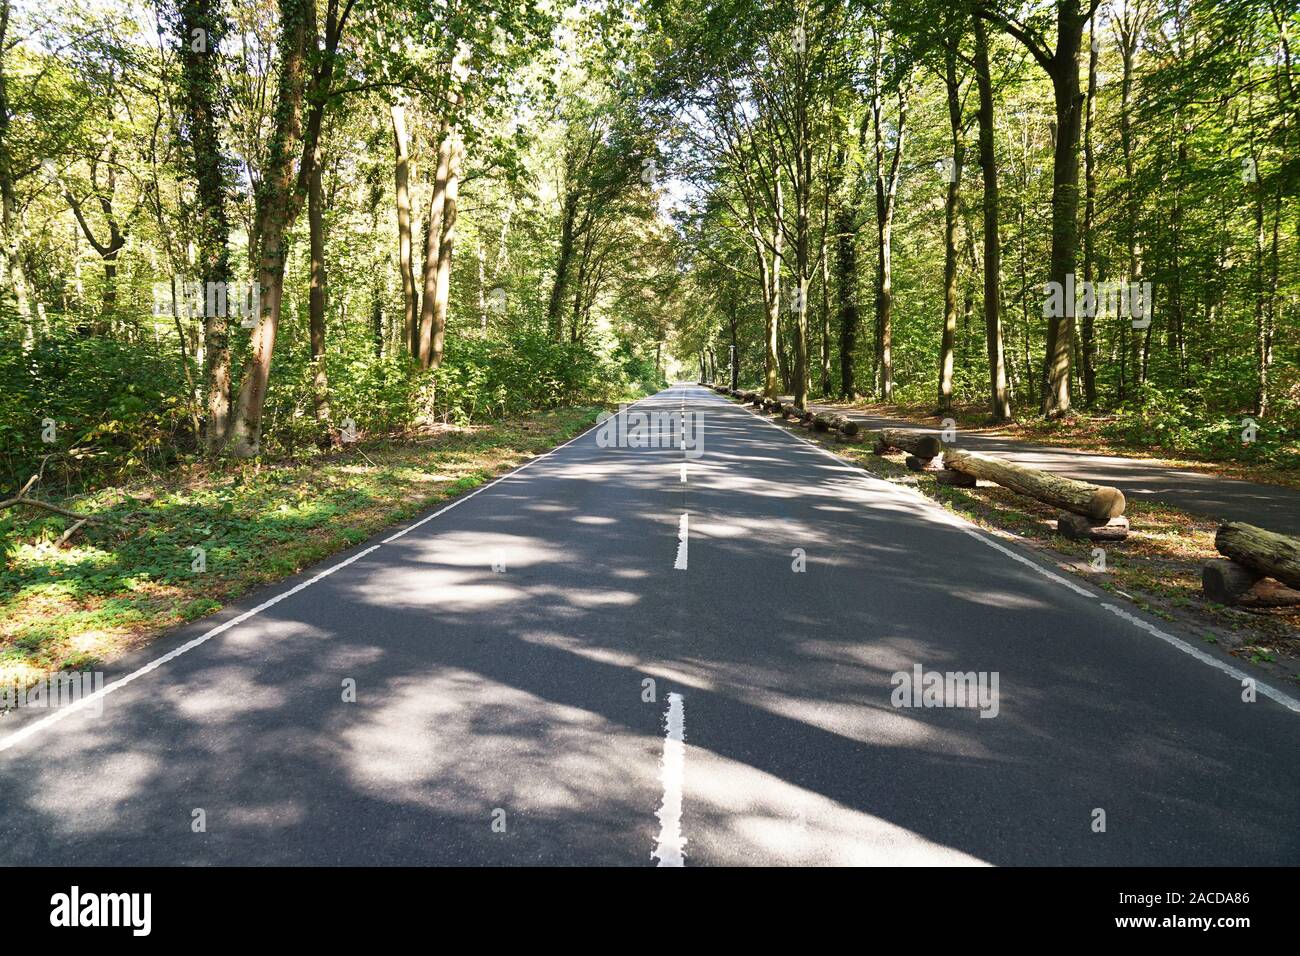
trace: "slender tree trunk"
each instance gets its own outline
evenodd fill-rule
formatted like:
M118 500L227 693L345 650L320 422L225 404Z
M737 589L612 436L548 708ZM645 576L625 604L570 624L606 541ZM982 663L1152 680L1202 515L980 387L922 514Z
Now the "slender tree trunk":
M779 367L779 338L783 233L783 192L781 183L778 179L775 188L776 209L770 251L757 232L760 226L755 222L752 227L755 231L755 243L760 262L760 276L763 283L763 298L765 310L765 351L764 394L772 398L780 394Z
M322 167L319 148L314 158L309 180L308 211L310 256L309 295L309 333L313 380L314 415L320 428L320 440L323 446L328 444L330 415L326 361L326 324L327 290L324 239L324 202L322 186Z
M986 26L977 16L974 20L975 40L975 71L979 102L979 146L983 185L983 299L990 381L990 412L994 421L1002 422L1011 419L1010 397L1008 390L1001 319L1001 249L999 231L999 195L998 172L994 142L994 108Z
M1057 137L1053 173L1053 217L1050 279L1063 289L1075 273L1078 241L1079 171L1079 153L1083 100L1080 88L1078 59L1084 21L1076 0L1067 0L1058 10L1058 40L1052 77L1056 110ZM1061 415L1070 409L1070 347L1074 329L1073 308L1069 307L1049 318L1047 341L1048 386L1041 408L1046 415Z
M258 194L254 230L260 292L260 318L251 335L249 355L235 406L227 449L237 457L254 457L260 452L261 424L282 302L287 233L301 204L296 192L294 158L303 142L303 107L309 73L307 51L314 37L315 9L312 0L280 0L280 58L274 125Z
M433 191L426 223L424 275L418 339L418 357L421 368L427 369L433 364L433 355L438 274L452 145L448 120L444 119L440 127L440 145Z
M962 119L960 82L956 68L957 51L955 41L945 50L945 82L951 134L952 162L945 200L944 322L941 342L938 399L938 412L945 413L951 411L953 406L954 354L957 325L957 229L959 189L965 151L961 139Z
M418 359L419 355L419 291L416 283L413 257L411 204L409 190L410 166L409 147L404 108L400 103L391 106L391 121L394 135L395 157L394 171L399 245L399 269L401 273L404 306L403 321L403 339L408 350Z
M463 159L464 147L459 135L453 131L451 137L453 141L447 169L443 217L443 234L439 246L435 290L433 329L429 367L438 368L443 361L446 326L449 313L451 267L457 232L457 209L460 169Z
M876 85L872 103L876 177L877 245L876 346L879 394L886 403L893 400L892 321L892 229L901 161L904 149L908 93L905 84L900 84L898 92L898 120L895 145L887 179L884 164L885 146L883 124L883 106L880 94L880 71L877 67Z
M1092 138L1097 88L1097 71L1099 55L1099 46L1094 16L1089 25L1090 44L1084 139L1084 168L1085 190L1083 237L1083 280L1090 284L1094 281L1094 237L1096 182L1096 168ZM1096 405L1095 330L1095 309L1089 309L1082 318L1081 345L1084 403L1090 409Z

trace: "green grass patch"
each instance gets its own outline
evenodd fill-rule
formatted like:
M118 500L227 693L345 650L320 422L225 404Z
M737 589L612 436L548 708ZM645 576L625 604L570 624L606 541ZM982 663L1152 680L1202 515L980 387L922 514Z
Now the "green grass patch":
M440 428L408 441L380 440L307 461L225 463L169 479L109 488L62 502L65 508L96 516L98 523L84 526L63 549L53 545L70 520L24 508L0 514L4 562L0 574L0 676L6 680L108 660L169 628L213 613L250 589L277 581L447 499L470 490L581 432L595 421L598 407L561 409L479 426Z

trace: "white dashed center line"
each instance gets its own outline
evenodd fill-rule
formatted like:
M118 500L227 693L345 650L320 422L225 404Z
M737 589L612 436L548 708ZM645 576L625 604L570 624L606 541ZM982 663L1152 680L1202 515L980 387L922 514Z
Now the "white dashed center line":
M687 570L688 553L689 519L688 513L684 511L679 521L679 540L674 569L679 570Z
M660 867L684 867L684 847L687 841L681 833L685 746L684 741L684 703L681 693L669 693L665 740L661 769L663 794L661 806L657 814L661 827L652 856Z

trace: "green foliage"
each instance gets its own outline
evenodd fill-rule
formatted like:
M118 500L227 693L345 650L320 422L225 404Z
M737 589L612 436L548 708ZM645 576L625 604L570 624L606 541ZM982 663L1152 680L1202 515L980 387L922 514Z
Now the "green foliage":
M193 447L185 383L177 362L149 340L128 341L95 336L88 337L61 323L53 323L50 333L37 338L29 351L23 348L21 328L11 319L0 318L0 486L18 485L39 467L42 457L57 454L46 474L62 475L74 484L90 469L107 478L137 468L162 468ZM53 421L53 442L44 441L46 420Z

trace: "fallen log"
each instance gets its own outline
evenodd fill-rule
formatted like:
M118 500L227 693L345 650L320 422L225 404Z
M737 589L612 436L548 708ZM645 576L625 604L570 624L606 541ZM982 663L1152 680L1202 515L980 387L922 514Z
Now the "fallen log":
M812 421L813 430L819 432L824 432L833 430L834 426L832 416L826 413L818 413L813 416Z
M1115 488L1090 484L989 456L971 452L950 449L945 452L944 463L947 468L969 474L978 479L989 480L1016 492L1063 509L1093 519L1097 525L1123 514L1126 504L1125 494Z
M851 438L857 436L861 430L858 422L845 416L841 416L842 420L839 426L839 430L842 435Z
M934 459L930 458L920 458L914 455L908 455L905 460L905 464L908 469L915 471L938 471L942 470L934 463Z
M1060 514L1057 524L1057 532L1068 539L1075 540L1114 541L1124 540L1128 535L1130 528L1128 519L1122 515L1099 523L1087 517L1067 511Z
M934 459L945 449L942 441L935 434L906 429L886 428L879 431L879 441L887 448L893 448L908 452L922 459Z
M1262 575L1274 578L1292 588L1300 588L1300 539L1280 534L1242 522L1230 522L1220 526L1216 534L1215 546L1220 553Z
M1300 605L1300 591L1289 588L1277 581L1261 575L1249 568L1228 559L1211 559L1204 564L1202 574L1202 587L1204 596L1209 600L1227 606L1272 607L1284 607Z

